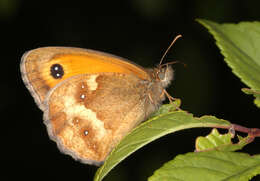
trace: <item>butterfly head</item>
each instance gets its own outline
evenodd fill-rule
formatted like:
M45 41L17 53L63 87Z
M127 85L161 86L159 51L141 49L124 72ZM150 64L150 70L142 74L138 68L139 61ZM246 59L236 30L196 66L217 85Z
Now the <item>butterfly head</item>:
M155 68L154 68L153 72L153 76L156 81L160 82L160 84L161 84L163 88L165 88L169 85L172 80L174 76L174 72L171 66L167 64L162 64L164 65L160 65Z

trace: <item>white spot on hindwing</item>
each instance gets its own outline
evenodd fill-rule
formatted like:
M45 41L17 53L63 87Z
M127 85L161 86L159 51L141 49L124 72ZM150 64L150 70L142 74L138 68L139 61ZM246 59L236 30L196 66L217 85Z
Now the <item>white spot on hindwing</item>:
M80 96L81 99L85 99L85 95L83 94L81 95Z
M84 132L85 137L86 136L87 136L89 132L86 130Z
M64 111L66 114L68 123L72 125L73 125L73 119L76 117L78 117L83 120L89 121L89 123L92 127L93 129L98 130L96 135L94 136L98 139L101 139L106 134L106 130L104 127L104 122L98 119L96 113L91 110L92 109L87 109L84 105L80 104L77 103L73 96L65 96L64 99Z

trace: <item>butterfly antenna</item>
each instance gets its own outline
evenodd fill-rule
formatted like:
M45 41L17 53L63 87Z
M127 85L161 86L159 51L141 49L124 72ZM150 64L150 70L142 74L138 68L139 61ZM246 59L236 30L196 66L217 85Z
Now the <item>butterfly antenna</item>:
M181 35L177 35L173 40L163 55L160 61L159 65L163 64L162 63L162 62L170 49L177 40L183 36Z
M188 66L184 63L179 61L171 61L173 62L168 62L160 65L161 67L165 66L179 63L184 65L184 67Z

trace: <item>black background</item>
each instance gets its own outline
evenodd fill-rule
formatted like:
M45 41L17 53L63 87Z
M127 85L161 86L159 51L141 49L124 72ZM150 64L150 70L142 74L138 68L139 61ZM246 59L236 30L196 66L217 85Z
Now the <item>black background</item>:
M195 21L196 18L203 18L215 21L219 23L260 20L260 1L241 1L237 0L223 1L215 1L199 0L195 1L163 0L77 1L0 0L1 40L1 70L0 74L1 84L0 104L1 124L0 136L1 140L1 155L0 162L5 168L3 172L8 173L8 180L12 180L13 176L23 179L30 179L91 180L97 168L76 162L68 156L61 154L57 148L55 143L49 140L42 118L42 112L38 109L29 93L22 82L19 69L20 59L23 53L28 50L44 46L71 46L94 49L118 55L129 59L145 67L152 67L158 63L163 53L173 38L178 34L182 34L183 38L176 43L167 56L166 61L178 60L188 65L185 69L181 64L173 66L176 72L175 79L168 91L174 97L182 99L182 109L187 110L197 116L212 115L249 127L260 127L259 118L259 111L253 103L253 97L243 94L240 89L246 86L232 73L230 68L226 65L213 39L202 26ZM206 135L210 129L190 129L166 136L146 146L129 157L121 163L109 174L105 180L144 180L163 164L179 154L193 151L195 136ZM260 153L260 140L256 138L255 142L245 147L243 151L253 154Z

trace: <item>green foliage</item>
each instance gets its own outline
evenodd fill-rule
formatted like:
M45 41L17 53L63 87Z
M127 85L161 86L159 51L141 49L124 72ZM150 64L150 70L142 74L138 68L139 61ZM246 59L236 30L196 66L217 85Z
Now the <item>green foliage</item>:
M253 94L256 98L255 103L259 108L260 106L259 94L260 90L260 53L259 49L260 45L260 22L242 22L238 24L218 24L214 22L206 20L199 19L198 21L208 29L210 33L214 36L217 45L220 49L225 58L226 63L231 67L234 74L238 76L242 81L244 83L252 89L252 90L245 92L249 94Z
M231 151L235 151L241 149L250 142L248 141L250 138L251 137L246 137L244 138L240 136L238 136L239 141L238 143L234 143L233 144L232 139L235 135L231 132L230 132L226 134L220 134L217 129L214 128L210 134L205 137L203 137L201 136L196 139L196 151L207 151L212 150Z
M258 91L246 88L242 88L242 91L245 93L250 95L250 94L255 96L256 100L255 98L254 102L258 107L260 107L260 91Z
M255 156L251 156L247 154L243 153L232 152L216 151L210 151L208 152L199 152L189 153L182 155L177 156L174 160L170 161L163 166L155 172L153 176L152 176L147 180L152 181L181 181L179 180L188 181L245 181L260 173L260 155Z
M160 109L151 115L150 118L158 116L162 114L177 110L178 110L181 104L181 100L179 99L175 99L175 101L170 104L165 104L160 107Z

